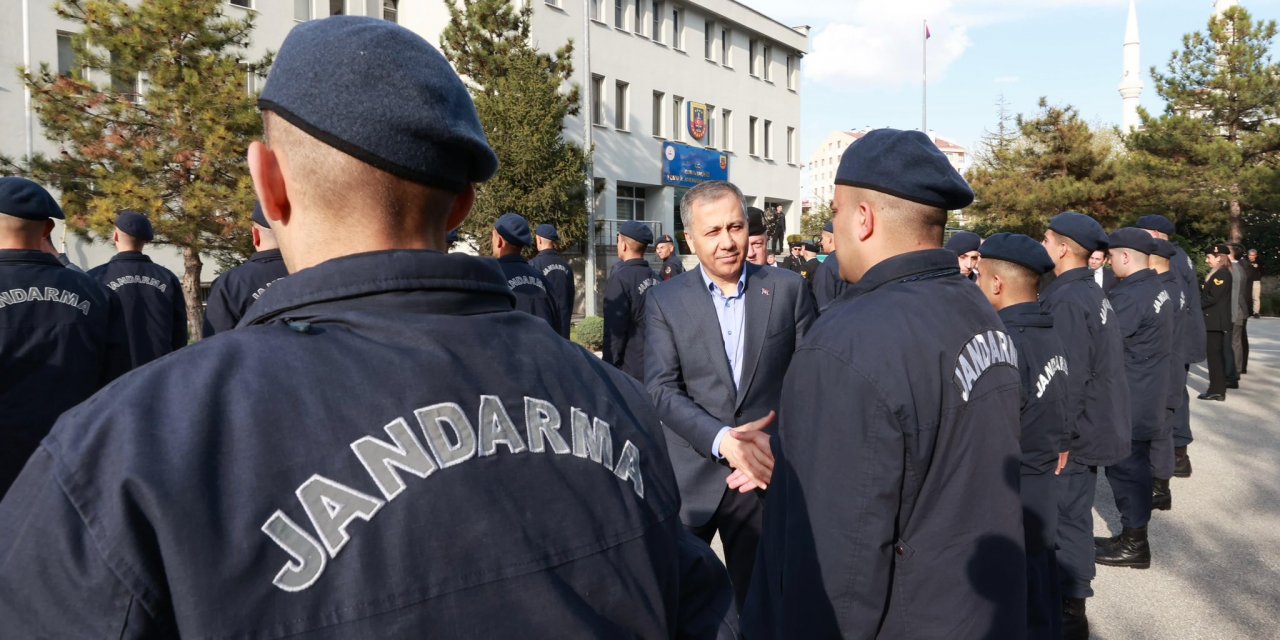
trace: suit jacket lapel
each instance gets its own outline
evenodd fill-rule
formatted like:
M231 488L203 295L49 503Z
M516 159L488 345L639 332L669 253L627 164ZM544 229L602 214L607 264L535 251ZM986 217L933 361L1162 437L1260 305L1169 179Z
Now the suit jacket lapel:
M717 363L716 370L726 389L732 391L734 387L732 372L726 355L722 332L712 298L703 279L700 266L694 268L695 273L685 279L688 283L687 299L685 305L691 315L691 326L697 330L696 336L705 336L697 341L700 345L704 345L709 362Z
M759 362L765 338L774 298L772 284L765 269L748 263L745 267L747 271L745 301L746 306L745 335L742 372L742 377L737 398L737 406L740 407L750 388Z

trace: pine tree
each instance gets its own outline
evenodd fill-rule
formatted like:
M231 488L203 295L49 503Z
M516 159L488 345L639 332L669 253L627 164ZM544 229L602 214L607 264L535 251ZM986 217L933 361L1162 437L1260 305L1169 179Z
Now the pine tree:
M247 91L247 74L262 74L269 66L270 58L250 62L244 58L254 18L232 19L222 15L223 0L58 0L56 14L81 26L72 41L79 65L92 73L59 76L47 66L20 70L46 137L60 148L56 155L0 160L2 166L60 190L69 228L82 234L109 239L118 210L131 209L147 213L155 229L155 243L180 248L184 259L183 288L192 336L200 337L204 319L199 287L203 253L227 260L249 253L248 221L255 198L244 155L249 141L262 133L254 96Z
M587 239L585 181L588 153L562 137L565 117L579 112L580 92L576 86L564 87L572 76L572 41L550 54L537 51L530 38L532 6L526 3L517 8L508 0L447 0L451 19L441 36L441 50L471 87L482 125L499 159L501 169L493 179L477 187L477 203L461 230L483 253L488 251L493 222L504 212L513 211L524 215L533 225L548 223L556 226L564 246L571 247Z
M990 145L967 175L977 197L973 206L965 210L974 228L981 233L998 231L1019 232L1035 236L1042 232L1051 217L1062 211L1073 210L1091 215L1105 226L1113 226L1128 216L1127 211L1135 196L1135 189L1109 137L1089 126L1072 106L1052 106L1042 97L1037 115L1030 118L1019 115L1016 119L1015 136L999 145Z
M1167 102L1163 113L1155 117L1141 110L1143 128L1126 139L1136 166L1153 180L1173 213L1197 232L1217 237L1224 234L1236 243L1244 237L1245 214L1275 197L1277 175L1275 167L1280 158L1280 68L1269 55L1278 29L1274 21L1253 21L1248 11L1237 6L1210 20L1207 31L1184 35L1182 50L1172 53L1165 73L1152 68L1156 91Z

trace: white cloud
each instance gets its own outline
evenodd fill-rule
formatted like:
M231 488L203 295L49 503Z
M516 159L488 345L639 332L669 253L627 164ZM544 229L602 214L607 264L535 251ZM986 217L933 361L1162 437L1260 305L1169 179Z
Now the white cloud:
M927 18L932 36L928 42L928 74L931 82L942 78L948 70L971 46L970 30L990 24L1017 21L1035 13L1067 8L1098 7L1123 7L1129 0L804 0L741 0L758 10L788 24L808 24L814 27L810 39L810 50L803 67L806 78L823 84L894 86L918 83L921 77L923 24Z

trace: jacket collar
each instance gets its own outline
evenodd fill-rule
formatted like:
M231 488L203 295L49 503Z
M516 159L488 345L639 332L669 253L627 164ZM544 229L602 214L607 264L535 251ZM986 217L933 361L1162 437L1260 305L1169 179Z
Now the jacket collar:
M1149 268L1142 269L1134 273L1123 279L1118 280L1113 290L1132 286L1158 276L1154 270Z
M272 250L256 251L249 259L250 262L267 262L271 261L282 260L282 255L279 249L270 249Z
M150 257L138 251L122 251L114 255L110 260L110 262L140 262L151 263L152 261Z
M391 250L358 254L337 258L297 272L273 284L249 310L239 325L264 324L279 316L313 305L392 292L422 292L441 299L440 309L425 306L434 312L478 313L510 310L514 308L514 297L495 261L458 254L444 254L434 251Z
M620 263L620 265L634 266L637 265L648 265L648 261L643 258L635 258L633 259L625 260Z
M501 263L520 263L527 264L527 260L523 256L522 254L513 254L498 258L497 261Z
M15 263L44 264L61 267L64 266L58 259L42 251L36 250L4 249L0 251L0 263Z
M894 256L880 262L867 271L859 281L851 286L848 297L855 297L863 295L891 282L899 282L903 283L954 276L959 276L960 272L956 259L956 254L944 249L939 248L911 252Z
M1058 289L1066 286L1070 283L1086 280L1097 285L1094 281L1094 272L1086 266L1068 270L1057 277L1041 291L1040 296L1042 300L1050 296L1050 294Z
M1052 316L1045 312L1038 302L1032 301L1013 305L1000 310L998 314L1002 321L1008 326L1041 327L1050 329L1053 325Z

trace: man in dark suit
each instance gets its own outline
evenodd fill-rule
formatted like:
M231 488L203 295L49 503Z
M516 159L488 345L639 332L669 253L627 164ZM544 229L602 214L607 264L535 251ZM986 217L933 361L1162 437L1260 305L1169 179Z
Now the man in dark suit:
M1227 344L1232 327L1232 275L1230 267L1229 250L1226 245L1216 245L1207 252L1206 259L1211 272L1202 285L1201 298L1206 334L1207 365L1209 376L1208 390L1197 397L1202 400L1225 400L1226 388L1226 362Z
M748 221L741 191L729 182L706 182L685 193L681 206L686 238L701 265L648 292L646 308L645 382L666 430L669 451L682 498L681 521L708 543L718 530L738 603L741 607L750 581L761 524L762 492L770 483L773 461L768 430L780 401L782 376L795 349L816 315L805 279L788 271L746 264Z

